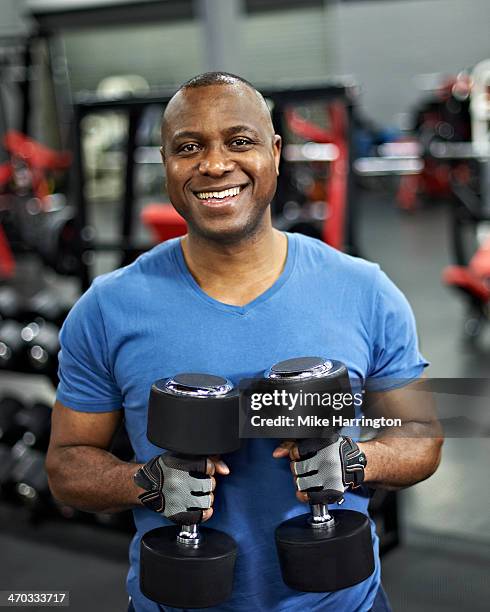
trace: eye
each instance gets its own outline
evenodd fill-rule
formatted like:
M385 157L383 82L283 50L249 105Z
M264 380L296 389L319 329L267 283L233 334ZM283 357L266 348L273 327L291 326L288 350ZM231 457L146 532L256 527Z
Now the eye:
M247 146L252 144L252 141L247 138L241 137L237 137L239 138L236 138L231 142L232 146L241 147Z
M189 143L182 145L178 150L179 153L192 153L198 150L199 146L195 143Z

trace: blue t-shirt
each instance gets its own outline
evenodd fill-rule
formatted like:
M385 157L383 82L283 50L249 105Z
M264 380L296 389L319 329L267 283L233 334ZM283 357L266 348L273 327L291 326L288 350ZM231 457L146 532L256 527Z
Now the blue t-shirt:
M62 404L77 411L96 412L123 410L129 436L138 462L146 462L163 451L150 443L146 436L148 394L153 381L183 372L204 372L224 376L236 384L243 378L259 376L275 362L298 356L317 355L345 362L352 380L362 384L367 377L417 379L427 364L419 353L413 314L404 296L375 264L340 253L320 241L297 234L288 234L288 253L285 268L273 286L244 307L224 304L208 296L195 281L186 266L179 238L160 244L128 266L97 278L71 311L61 331L60 380L57 397ZM231 534L239 545L232 598L214 610L233 612L333 611L338 612L363 612L371 609L380 581L378 540L372 528L376 565L374 574L358 585L333 593L301 593L288 588L282 581L274 544L274 530L281 521L306 512L308 507L297 501L288 460L271 458L276 440L256 439L245 441L239 451L223 457L232 473L218 480L213 518L205 524ZM159 612L165 608L145 598L139 590L139 543L143 533L168 523L163 517L142 507L134 510L137 533L131 545L127 587L138 612ZM344 508L367 513L368 497L366 489L357 494L347 493Z

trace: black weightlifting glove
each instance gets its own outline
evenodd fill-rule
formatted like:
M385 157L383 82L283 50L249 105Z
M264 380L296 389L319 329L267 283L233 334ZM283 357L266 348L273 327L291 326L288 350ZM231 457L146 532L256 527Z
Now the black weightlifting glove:
M199 523L202 519L203 510L211 507L211 478L206 475L206 458L188 459L168 452L152 459L139 470L134 477L135 483L147 491L138 497L145 506L154 511L163 515L173 522L181 524L192 524Z
M297 477L296 484L298 491L307 492L311 503L329 503L342 502L344 491L359 487L362 483L364 478L364 469L367 464L365 455L354 441L344 436L337 436L333 439L326 439L302 440L298 441L298 448L301 459L293 462L293 471Z

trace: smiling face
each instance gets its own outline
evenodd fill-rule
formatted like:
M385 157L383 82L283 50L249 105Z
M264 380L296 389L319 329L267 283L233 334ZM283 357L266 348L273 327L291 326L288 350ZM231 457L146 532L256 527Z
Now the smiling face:
M255 234L263 224L270 223L270 216L265 214L276 190L281 141L274 133L267 107L254 90L241 83L182 89L167 106L162 129L162 153L166 170L168 195L176 210L187 220L189 232L217 242L236 242Z

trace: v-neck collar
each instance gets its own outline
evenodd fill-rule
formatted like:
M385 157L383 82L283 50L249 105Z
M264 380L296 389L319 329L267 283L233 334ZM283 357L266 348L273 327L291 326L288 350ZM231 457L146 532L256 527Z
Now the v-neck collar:
M238 315L244 315L259 305L272 297L284 284L290 277L295 265L297 252L297 241L294 235L284 231L288 241L286 261L285 265L280 275L273 284L273 285L250 302L242 306L227 304L219 301L211 297L201 288L192 275L185 260L181 242L179 238L173 248L173 255L176 263L185 281L188 288L196 295L211 306L222 311Z

